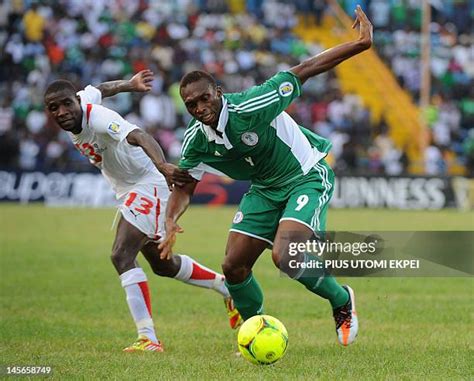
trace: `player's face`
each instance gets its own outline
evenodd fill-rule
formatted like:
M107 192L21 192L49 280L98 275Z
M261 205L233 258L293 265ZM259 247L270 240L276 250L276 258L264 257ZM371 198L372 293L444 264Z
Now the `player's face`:
M202 79L198 81L190 83L181 89L181 96L189 113L196 119L206 125L217 127L220 113L222 106L221 95L222 97L222 91L219 87L215 87L205 79Z
M82 110L77 96L72 92L66 90L64 91L59 91L48 94L45 98L46 109L48 113L64 131L80 131L82 120Z

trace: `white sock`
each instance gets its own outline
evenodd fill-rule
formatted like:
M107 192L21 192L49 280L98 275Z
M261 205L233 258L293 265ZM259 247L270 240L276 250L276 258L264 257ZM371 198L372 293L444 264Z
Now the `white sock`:
M187 255L180 255L181 259L181 266L174 278L189 284L205 288L212 289L216 291L226 298L230 296L229 292L224 283L225 279L223 275L216 272L198 263Z
M120 275L122 287L125 289L128 305L136 326L139 335L144 335L154 342L158 342L155 332L154 325L151 314L151 308L150 297L148 288L147 277L141 268L134 268Z

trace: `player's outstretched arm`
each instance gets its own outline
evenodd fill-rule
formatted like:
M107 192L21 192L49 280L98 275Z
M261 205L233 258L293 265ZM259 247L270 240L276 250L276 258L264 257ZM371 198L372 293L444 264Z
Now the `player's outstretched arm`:
M172 248L176 240L176 234L184 231L177 223L178 220L188 207L197 184L196 180L181 187L175 187L169 198L166 213L166 238L160 243L158 247L161 251L160 256L161 259L170 259L172 255Z
M103 98L113 96L121 92L147 92L151 89L154 76L153 71L146 69L141 71L136 74L129 80L120 80L105 82L96 87L101 91Z
M359 25L359 36L357 40L338 45L302 62L298 65L290 69L290 71L300 78L301 83L303 83L308 79L321 73L326 72L345 60L370 48L372 44L373 28L371 23L359 5L358 5L355 11L356 18L352 27L353 29Z
M176 166L167 162L160 146L154 138L143 130L135 129L128 134L126 138L128 143L132 145L141 147L150 158L158 170L164 175L170 190L173 190L173 184L180 186L182 186L187 183L196 181L185 171L181 170Z

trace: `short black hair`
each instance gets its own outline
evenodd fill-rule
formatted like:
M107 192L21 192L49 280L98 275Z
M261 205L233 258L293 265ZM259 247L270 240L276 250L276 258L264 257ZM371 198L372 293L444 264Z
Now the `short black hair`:
M202 79L204 79L208 81L214 87L218 86L216 81L212 75L204 71L198 70L194 71L192 71L188 73L183 76L180 82L180 89L184 88L186 86L191 83L196 82Z
M45 97L51 93L57 92L60 91L67 91L76 94L77 91L75 87L72 82L62 79L58 79L60 80L56 80L49 84L44 94L44 98Z

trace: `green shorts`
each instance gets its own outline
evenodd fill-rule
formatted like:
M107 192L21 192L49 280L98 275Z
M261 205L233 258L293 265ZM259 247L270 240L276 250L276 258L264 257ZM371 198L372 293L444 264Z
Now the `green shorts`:
M306 175L299 178L290 184L282 187L274 188L260 188L252 186L242 199L237 212L234 217L230 231L239 232L266 241L272 246L280 221L285 220L291 220L299 222L308 227L317 234L325 232L327 211L334 187L334 173L328 164L323 159Z

